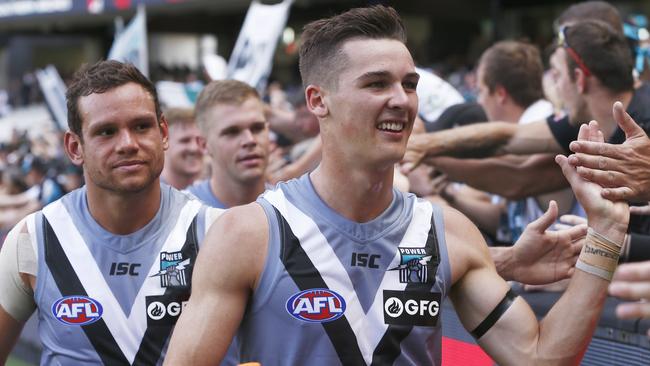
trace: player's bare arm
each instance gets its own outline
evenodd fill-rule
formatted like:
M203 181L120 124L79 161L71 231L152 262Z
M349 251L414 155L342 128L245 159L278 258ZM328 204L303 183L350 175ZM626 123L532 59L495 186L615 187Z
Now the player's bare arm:
M0 364L4 364L8 356L16 342L25 322L34 309L32 294L35 284L35 276L19 272L18 263L18 241L28 235L26 226L23 220L8 234L5 243L0 251L0 261L3 265L0 266L0 289L4 300L0 303ZM3 308L7 305L8 309Z
M528 124L520 125L504 122L494 122L470 125L434 133L412 135L409 140L406 153L403 160L405 170L409 171L413 169L427 158L437 156L448 156L470 158L478 158L498 155L509 154L558 153L562 151L560 146L555 140L545 120Z
M568 187L568 184L561 171L550 154L537 154L526 157L512 155L480 159L461 159L450 157L437 157L426 161L447 175L450 180L466 183L474 188L493 193L514 200L549 192ZM494 179L495 176L503 179Z
M243 316L249 296L257 287L257 281L265 263L268 238L268 223L263 209L256 202L248 205L233 208L225 212L212 226L208 232L197 260L193 278L193 288L192 295L175 328L164 365L218 365L225 354Z

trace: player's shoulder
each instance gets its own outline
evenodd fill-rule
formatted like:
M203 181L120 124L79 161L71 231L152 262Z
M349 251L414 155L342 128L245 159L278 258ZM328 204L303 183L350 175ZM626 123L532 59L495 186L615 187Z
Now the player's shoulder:
M477 227L463 214L454 208L447 206L443 206L442 209L445 231L445 241L447 246L452 269L460 272L464 272L471 267L473 267L486 264L490 257L488 249L484 239Z
M245 205L233 207L225 210L219 209L213 209L213 214L217 215L208 235L214 238L220 238L234 240L243 245L250 245L254 246L257 242L268 238L268 224L265 212L259 203L254 202Z

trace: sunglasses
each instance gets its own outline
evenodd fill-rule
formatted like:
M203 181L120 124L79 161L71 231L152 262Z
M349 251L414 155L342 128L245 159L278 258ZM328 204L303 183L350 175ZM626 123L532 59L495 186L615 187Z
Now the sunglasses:
M572 47L568 45L567 41L566 32L569 26L562 26L559 30L557 38L558 46L563 47L574 61L575 61L578 67L587 77L592 75L592 73L578 54Z

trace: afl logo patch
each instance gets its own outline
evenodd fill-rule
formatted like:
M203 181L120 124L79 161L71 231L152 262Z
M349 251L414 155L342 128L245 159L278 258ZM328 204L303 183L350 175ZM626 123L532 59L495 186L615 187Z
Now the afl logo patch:
M343 316L346 308L345 300L342 296L331 290L323 288L317 289L308 289L295 294L288 299L286 306L288 313L297 319L308 322L320 323L333 321Z
M52 313L57 320L67 325L85 325L93 323L102 318L103 311L103 307L97 300L84 296L68 296L58 300L51 306Z

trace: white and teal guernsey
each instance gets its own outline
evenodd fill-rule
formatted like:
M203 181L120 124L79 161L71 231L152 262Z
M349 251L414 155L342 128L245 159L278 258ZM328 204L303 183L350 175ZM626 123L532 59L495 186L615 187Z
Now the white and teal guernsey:
M266 192L258 201L265 210L270 226L268 254L259 285L252 298L239 331L241 361L257 361L264 365L441 365L441 302L447 295L451 281L441 209L426 201L394 190L392 203L378 218L366 223L353 222L336 213L318 197L307 174L299 179L280 184L274 190Z
M171 331L190 293L192 271L200 242L216 214L198 202L166 185L162 185L161 205L153 220L136 232L128 235L115 235L102 228L89 213L85 188L80 189L47 206L28 220L28 226L33 242L37 242L38 268L35 295L39 320L39 331L43 346L41 365L154 365L162 363Z

